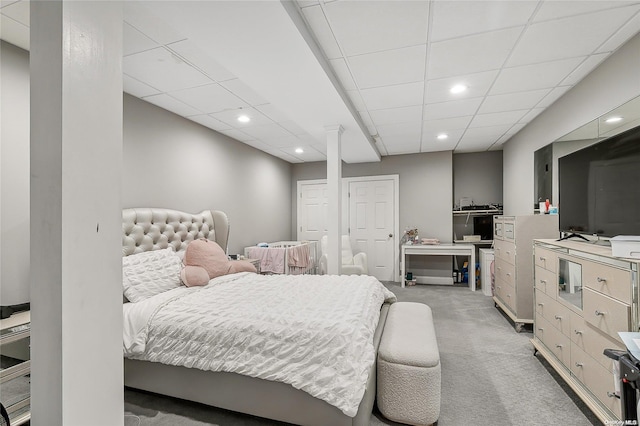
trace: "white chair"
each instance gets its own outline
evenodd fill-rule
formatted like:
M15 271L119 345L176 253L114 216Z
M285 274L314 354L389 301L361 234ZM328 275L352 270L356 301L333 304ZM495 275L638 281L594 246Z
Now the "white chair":
M368 275L367 258L366 253L362 252L353 254L350 239L348 235L342 235L342 267L340 273L342 275ZM321 245L322 255L320 259L320 274L326 274L328 258L327 253L327 237L326 235L321 238Z

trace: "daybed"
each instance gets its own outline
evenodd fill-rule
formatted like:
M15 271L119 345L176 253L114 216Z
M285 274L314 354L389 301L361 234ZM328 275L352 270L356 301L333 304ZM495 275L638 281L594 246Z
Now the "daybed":
M149 313L143 327L128 325L125 314L125 327L143 329L141 347L125 356L125 385L130 387L194 401L214 406L296 424L313 425L369 425L376 392L376 356L389 306L396 298L381 285L361 280L376 280L367 276L351 277L302 275L298 276L258 275L245 272L212 279L206 286L198 288L178 288L170 291L181 295L169 297L168 292L160 295L166 300L151 308L145 307L146 301L125 304L122 311L145 310ZM354 306L375 306L366 309L373 320L358 320L354 316L332 325L336 333L334 337L328 336L324 328L293 333L283 338L291 343L289 349L298 347L305 338L312 343L320 338L327 341L352 340L352 327L367 335L365 346L372 351L356 350L365 360L371 358L370 363L359 373L364 379L360 390L353 392L350 384L342 390L352 401L357 396L355 407L351 408L337 400L330 404L326 399L338 398L334 391L315 389L324 382L339 382L350 375L343 371L334 375L329 367L337 360L348 357L343 353L328 360L320 358L320 365L309 364L317 348L307 349L307 353L295 360L304 363L306 370L298 374L293 363L284 364L262 375L258 372L255 377L228 371L228 360L204 361L201 355L209 351L217 351L219 335L210 340L199 333L205 329L218 330L228 326L224 324L224 317L235 317L235 312L246 308L242 301L224 314L216 314L226 306L219 304L229 294L220 292L230 290L242 294L266 291L283 279L288 293L281 296L290 301L291 294L304 294L315 286L330 293L336 288L373 288L371 296L363 296L363 300L350 303ZM123 210L123 256L173 247L177 253L182 254L190 241L202 238L217 242L222 249L227 247L229 227L226 215L219 211L205 211L196 215L172 210L144 208ZM205 300L207 296L219 305L205 312L205 323L197 323L199 319L185 320L184 312L193 299ZM318 304L317 322L332 321L348 308L348 295L335 301L337 308ZM246 355L260 360L262 345L248 343L243 350L235 354L238 335L225 353L234 360ZM180 330L167 322L171 314L176 316L178 325L195 321L195 331L191 332L200 343L187 342ZM167 356L156 351L157 344L166 339L184 356ZM237 327L260 334L269 328L238 322ZM178 312L164 315L160 309L166 305L180 305ZM163 327L169 330L169 336L154 337L154 333ZM280 382L283 370L292 375L291 383ZM314 383L296 382L299 377L314 377ZM218 366L223 371L206 371L201 367ZM185 365L173 365L175 358L186 359ZM184 352L180 352L182 345L192 345ZM164 325L152 325L164 318ZM340 279L339 286L329 282ZM145 358L163 361L153 363ZM306 321L305 315L296 318ZM297 307L290 314L297 315ZM286 280L303 280L296 283ZM247 369L255 369L253 363Z

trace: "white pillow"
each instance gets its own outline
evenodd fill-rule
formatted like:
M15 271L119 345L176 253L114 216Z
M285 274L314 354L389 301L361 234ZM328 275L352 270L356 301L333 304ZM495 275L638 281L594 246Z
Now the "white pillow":
M122 258L123 272L123 288L124 294L130 302L136 302L141 301L160 293L181 286L180 274L182 263L180 258L171 247L166 249L144 252L127 256Z

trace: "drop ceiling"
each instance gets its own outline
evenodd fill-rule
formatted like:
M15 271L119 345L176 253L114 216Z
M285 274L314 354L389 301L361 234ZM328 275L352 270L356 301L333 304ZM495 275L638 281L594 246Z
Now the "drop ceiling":
M337 125L343 126L343 157L346 162L378 161L381 156L439 151L474 152L502 149L504 143L594 69L615 50L640 31L640 1L434 1L300 0L296 2L202 1L195 2L149 1L124 3L123 83L125 92L292 163L326 160L326 128ZM1 37L22 48L29 49L29 1L1 0ZM463 84L467 89L463 93L451 94L451 86ZM236 120L241 113L252 119L246 124Z

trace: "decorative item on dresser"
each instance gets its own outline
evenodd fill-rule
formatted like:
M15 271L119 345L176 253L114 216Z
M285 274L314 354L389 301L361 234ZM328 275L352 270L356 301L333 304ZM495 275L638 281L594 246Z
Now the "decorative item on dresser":
M613 257L610 247L574 241L536 240L534 244L535 282L534 352L539 352L604 424L621 424L621 406L615 385L612 360L603 354L605 349L625 349L618 332L638 331L638 274L640 260Z
M556 238L558 234L558 215L526 215L522 216L494 216L494 251L495 261L494 265L495 281L493 298L496 305L514 322L516 331L520 332L525 324L533 324L533 264L531 260L533 243L533 238Z

